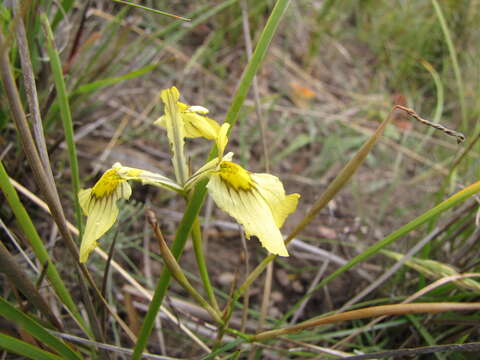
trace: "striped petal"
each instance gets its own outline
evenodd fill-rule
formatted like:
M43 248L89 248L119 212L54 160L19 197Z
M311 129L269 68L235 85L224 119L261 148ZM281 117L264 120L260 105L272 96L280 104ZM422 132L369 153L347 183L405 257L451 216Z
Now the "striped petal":
M233 188L218 175L212 175L207 186L210 195L218 206L234 218L242 225L248 238L252 235L256 236L262 244L270 253L282 256L288 256L288 252L285 245L281 232L277 226L273 215L268 204L258 191L253 188L249 190L237 189Z
M118 216L119 210L117 206L117 200L122 199L128 199L131 195L131 188L127 181L123 181L118 183L115 189L105 197L96 197L93 193L92 188L79 191L79 200L84 214L88 216L80 248L80 263L86 262L90 254L98 245L98 239L106 233L114 224Z
M294 212L297 206L300 195L295 193L286 196L283 185L277 177L270 174L263 173L261 174L251 174L252 180L253 178L255 188L260 194L268 205L273 215L277 227L282 227L285 220L290 213Z

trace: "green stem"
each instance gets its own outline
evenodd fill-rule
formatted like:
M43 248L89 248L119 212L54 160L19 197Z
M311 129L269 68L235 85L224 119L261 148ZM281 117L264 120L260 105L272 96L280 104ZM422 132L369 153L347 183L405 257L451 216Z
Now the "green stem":
M63 70L59 56L56 50L52 30L46 15L43 12L40 16L42 24L47 41L47 50L50 60L51 68L54 79L62 119L69 157L71 171L76 222L81 235L82 233L82 213L77 195L80 190L80 182L78 162L74 137L73 122L69 104L68 95L63 75Z
M256 73L257 73L260 66L267 53L267 51L280 22L291 0L278 0L275 5L262 33L257 44L251 59L248 64L243 73L237 90L234 97L231 105L226 115L226 122L232 125L231 129L237 121L239 113L251 86Z
M451 60L458 89L459 100L460 104L462 120L462 125L463 129L467 129L467 118L464 88L460 67L458 62L457 53L454 45L444 16L441 8L437 1L438 0L432 0L432 3L441 26L449 52Z
M168 247L159 227L155 217L150 215L149 221L154 230L156 236L159 241L160 251L165 264L168 267L169 271L176 280L212 317L219 324L223 325L223 321L221 317L221 312L213 308L199 293L190 283L186 277L180 266Z
M163 11L144 6L134 3L128 1L120 0L113 0L113 1L135 7L145 10L149 11L162 15L174 18L179 20L186 21L191 21L191 19L180 16Z
M131 360L140 359L154 325L156 316L161 305L169 285L171 278L171 274L168 268L164 268L161 274L144 320L138 338ZM177 261L181 256L191 228L198 213L203 203L206 191L206 185L207 181L203 180L198 183L196 187L193 195L188 203L187 208L177 230L176 236L171 249L172 254Z
M195 255L200 275L206 292L211 305L216 309L214 310L220 311L220 309L216 298L214 292L209 276L206 264L205 257L203 250L202 236L199 222L196 216L192 229L191 233Z
M278 0L275 5L264 29L261 35L251 60L249 62L242 76L225 121L233 126L238 118L238 114L252 84L253 79L259 68L267 52L270 43L277 29L281 19L287 8L291 0ZM191 229L195 221L205 197L207 180L203 180L198 183L195 188L179 226L172 248L172 253L177 260L181 255ZM171 276L168 269L164 269L159 280L151 303L139 334L137 343L132 356L132 360L139 360L147 342L149 336L153 327L155 318L168 288ZM213 159L216 154L215 145L210 153L209 159Z

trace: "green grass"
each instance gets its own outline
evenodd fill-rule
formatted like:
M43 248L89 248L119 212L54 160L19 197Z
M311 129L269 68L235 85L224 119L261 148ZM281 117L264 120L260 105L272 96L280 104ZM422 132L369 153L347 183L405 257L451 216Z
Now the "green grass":
M133 350L135 359L144 351L176 357L237 358L272 356L282 358L314 358L324 351L311 345L349 354L431 346L433 352L416 358L448 359L450 355L436 346L475 342L474 312L396 316L367 327L371 319L360 319L310 328L250 346L260 319L265 317L264 330L287 328L302 303L306 305L298 322L333 313L369 285L360 271L376 279L397 262L382 250L405 254L420 240L442 229L415 257L416 261L434 260L461 273L479 272L475 196L478 191L479 128L478 123L480 86L478 50L480 6L472 1L377 1L343 2L222 0L194 2L145 1L138 5L192 19L188 22L112 1L99 8L71 0L61 1L65 11L44 0L24 2L18 12L22 15L46 144L45 152L31 106L20 44L15 31L15 13L0 5L3 56L0 63L2 77L0 109L0 188L5 199L0 206L1 221L25 251L23 255L5 238L5 249L30 280L16 284L1 278L3 313L11 327L0 338L7 359L17 356L42 359L94 357L105 358L111 350L98 350L90 340ZM134 185L131 203L120 205L120 221L100 241L104 251L116 237L113 259L142 286L141 290L111 267L107 289L109 306L128 323L122 328L102 304L89 281L101 287L106 263L95 254L84 268L76 266L76 236L66 235L66 219L81 227L82 217L76 194L81 187L89 187L114 163L156 171L174 178L166 133L151 124L164 112L159 90L177 86L186 104L207 106L213 119L233 125L227 150L235 151L235 161L254 172L265 172L264 163L281 179L287 192L302 194L298 211L289 217L281 233L343 260L343 265L331 260L318 282L313 283L326 258L295 248L288 259L269 256L254 238L247 242L249 272L237 225L214 206L210 211L204 180L184 199L156 188ZM399 303L435 281L407 265L347 310ZM155 211L162 232L186 280L171 282L156 240L143 215L148 207ZM416 301L473 303L479 300L475 291L456 282L440 284ZM396 100L413 109L422 117L467 135L464 145L399 113L382 125ZM57 331L82 337L87 341L80 347L61 341L49 332L48 314L36 298L48 299L63 324ZM202 139L187 140L185 163L193 172L216 152ZM169 307L184 300L189 304L172 312L192 332L164 320L160 332L156 320L160 305ZM269 313L262 313L263 271L271 260L275 262ZM224 313L218 336L207 335L208 324L214 324L200 305L205 302ZM246 5L254 52L250 63L245 48L242 7ZM266 133L260 132L251 85L256 75ZM22 299L19 293L45 275L36 294ZM23 256L34 258L40 268L49 263L43 276L28 267ZM35 194L53 209L53 217L39 207ZM10 183L9 177L28 188L30 196ZM468 359L463 347L454 350L456 359ZM189 241L192 225L199 220L200 228L195 228L193 246ZM146 288L155 294L149 303L142 293ZM269 147L268 163L264 158L263 140ZM242 316L248 320L246 331L239 328ZM21 324L37 341L16 329ZM125 331L131 331L140 341L131 341ZM241 295L250 292L247 308ZM59 225L59 238L51 224ZM23 110L25 123L18 122ZM44 165L47 151L50 165ZM41 8L45 16L35 16ZM132 293L132 303L124 294Z

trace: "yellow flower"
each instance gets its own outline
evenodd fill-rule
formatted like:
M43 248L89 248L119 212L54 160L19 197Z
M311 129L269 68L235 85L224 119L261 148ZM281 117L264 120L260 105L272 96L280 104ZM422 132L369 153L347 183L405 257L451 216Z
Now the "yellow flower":
M90 254L98 245L97 240L111 228L117 219L119 211L117 204L117 200L123 199L128 200L132 191L130 186L128 180L140 181L144 184L150 184L182 193L183 189L173 181L161 175L143 170L123 166L117 162L111 169L107 170L92 188L81 190L78 195L80 204L84 215L88 217L81 242L80 251L80 263L86 262Z
M289 256L280 229L288 215L296 210L300 194L294 194L286 195L283 185L277 177L266 173L252 173L231 161L233 153L229 153L222 158L223 151L227 143L226 134L229 126L224 123L220 132L220 136L217 140L217 146L219 150L219 157L209 162L196 172L186 184L187 189L196 182L207 175L210 179L207 187L210 195L218 206L243 225L247 238L253 235L257 237L261 243L270 253L282 256Z
M259 174L251 173L233 162L222 160L217 169L211 176L207 187L210 195L218 206L234 218L244 227L247 238L253 235L257 236L261 243L270 253L282 256L289 256L280 229L288 215L296 209L300 194L286 195L282 184L277 177L266 173Z
M170 91L176 93L176 107L184 126L184 136L190 138L203 137L210 140L214 140L217 138L220 126L216 121L206 116L205 116L209 111L205 107L199 106L191 106L178 101L179 93L175 87L165 90L163 90L161 95L162 99L165 103L168 102L164 99L165 95L165 92ZM167 120L166 115L163 115L154 122L154 124L163 128L167 128Z

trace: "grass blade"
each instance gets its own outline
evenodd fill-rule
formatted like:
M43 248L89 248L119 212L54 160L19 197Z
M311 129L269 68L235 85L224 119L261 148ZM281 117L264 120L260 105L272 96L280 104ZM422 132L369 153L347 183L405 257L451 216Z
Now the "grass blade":
M454 311L470 311L480 309L480 302L472 303L436 302L438 303L424 303L396 304L375 306L359 309L308 320L299 324L281 329L265 331L252 337L249 341L262 341L285 335L299 332L304 330L322 325L355 320L362 319L370 317L412 314L421 313L440 313Z
M362 253L355 257L347 263L325 278L310 292L305 295L285 314L283 320L289 317L307 298L337 277L361 262L362 262L375 255L381 250L392 243L428 221L436 217L440 214L468 199L480 191L480 180L455 194L402 227L393 232L382 240L371 246Z
M0 297L0 314L8 320L15 323L27 331L27 332L47 346L56 351L65 359L77 360L81 359L81 356L64 343L51 334L37 322L27 315L17 309L2 297Z
M417 330L422 336L428 344L430 346L435 346L437 345L433 337L429 332L420 322L414 315L409 315L405 316L407 317ZM438 360L446 360L446 359L443 354L439 353L434 354Z
M363 162L374 146L380 138L392 118L393 109L388 117L383 121L373 134L362 146L355 155L345 166L316 201L308 213L289 235L286 240L287 244L296 237L316 216L328 203L345 185ZM274 255L268 255L248 276L244 282L236 292L236 298L239 298L253 282L260 275L270 262L277 257ZM293 311L288 313L288 316L295 311L302 303L298 302ZM303 302L306 296L301 301Z
M149 11L162 15L174 18L174 19L186 21L191 21L191 19L168 13L168 12L163 11L144 6L134 3L128 1L120 0L112 0L114 1L123 4L139 8L143 10Z
M278 0L275 5L256 46L254 53L243 73L237 90L227 113L225 121L231 125L230 131L237 121L239 113L251 86L254 78L259 69L261 64L267 53L267 51L282 18L290 2L289 0Z
M82 234L82 213L77 195L80 190L80 182L78 162L75 143L74 139L73 122L69 103L67 90L63 76L63 70L58 53L55 48L54 37L47 17L44 13L40 16L47 42L47 49L50 60L51 69L53 74L64 130L68 151L70 164L73 190L73 197L77 226Z
M468 129L467 118L467 112L465 99L464 86L461 73L456 50L451 37L450 32L441 8L437 1L438 0L431 0L442 29L449 52L452 63L455 79L457 83L459 99L461 111L462 119L462 123L463 129Z
M99 90L104 87L111 86L123 81L135 78L143 75L153 70L157 67L157 64L152 64L141 68L120 76L116 77L112 77L96 81L80 86L69 95L71 96L91 93Z
M205 259L205 255L203 249L202 233L198 219L198 217L193 226L191 233L192 241L196 259L198 268L203 285L206 292L209 300L214 309L220 312L220 308L216 299L213 287L211 283Z
M2 333L0 333L0 348L2 348L9 352L17 354L29 359L38 360L62 360L63 358L54 354L50 353L30 344L15 338Z
M59 6L60 6L52 22L52 28L55 29L60 22L72 7L74 4L75 0L62 0Z
M18 196L10 181L2 162L0 160L0 187L23 232L27 238L38 260L43 264L47 264L47 276L56 293L67 308L73 315L77 322L88 335L90 333L81 315L70 294L60 276L55 265L51 260L49 255L33 223Z

